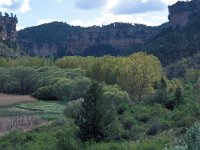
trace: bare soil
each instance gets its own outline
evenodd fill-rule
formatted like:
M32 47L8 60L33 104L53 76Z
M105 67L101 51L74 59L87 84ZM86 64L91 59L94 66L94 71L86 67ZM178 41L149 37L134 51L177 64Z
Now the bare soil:
M15 104L27 102L31 102L36 101L36 99L30 96L26 95L20 96L22 95L14 95L4 94L0 94L0 106L5 106Z

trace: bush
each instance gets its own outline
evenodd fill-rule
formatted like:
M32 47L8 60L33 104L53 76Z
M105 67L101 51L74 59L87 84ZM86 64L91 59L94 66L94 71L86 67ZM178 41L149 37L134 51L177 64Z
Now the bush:
M200 123L195 123L193 127L189 128L186 133L185 138L184 140L187 145L188 145L188 149L191 150L199 150L200 148Z
M75 100L67 103L67 105L64 112L66 116L66 117L70 117L74 119L77 119L80 115L81 110L82 108L82 104L84 100L85 99L80 98L82 99Z
M177 145L179 146L175 146L170 148L166 148L163 150L188 150L188 147L187 146L183 146Z
M158 134L161 130L161 125L159 121L158 120L154 120L152 123L150 128L148 129L147 134L148 135L154 135Z
M85 77L84 72L78 69L73 69L75 70L70 69L64 70L66 69L61 69L54 67L44 67L36 69L34 69L30 67L18 67L18 66L14 68L0 68L0 92L4 93L25 94L31 94L35 97L39 99L46 100L66 100L68 101L76 99L83 97L86 91L91 83L91 81L89 78Z
M56 100L57 98L55 95L55 93L53 89L53 87L49 86L44 86L46 87L42 87L38 89L37 90L36 92L31 95L38 99L43 100Z
M34 84L35 84L32 79L33 79L33 76L37 73L35 69L24 67L18 67L14 68L10 68L6 69L7 68L1 68L0 71L1 71L0 75L1 86L0 91L7 93L27 94L30 94L33 90Z
M57 144L58 149L63 150L80 150L79 146L80 141L77 140L77 137L76 137L73 129L69 129L65 130L64 131L62 130L58 131L56 137L57 135L58 140L58 144Z

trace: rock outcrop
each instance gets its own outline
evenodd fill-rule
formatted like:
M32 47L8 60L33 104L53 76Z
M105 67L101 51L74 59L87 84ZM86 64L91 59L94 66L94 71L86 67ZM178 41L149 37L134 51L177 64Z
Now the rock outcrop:
M15 42L17 37L16 25L18 22L17 17L12 14L11 15L10 17L6 12L4 16L3 16L1 12L0 14L0 39L5 40L9 40Z
M180 26L178 27L183 27L187 25L192 18L198 14L200 14L200 0L191 0L193 1L189 1L183 2L184 1L179 1L175 4L171 6L169 6L169 22L171 26L175 28L175 27Z

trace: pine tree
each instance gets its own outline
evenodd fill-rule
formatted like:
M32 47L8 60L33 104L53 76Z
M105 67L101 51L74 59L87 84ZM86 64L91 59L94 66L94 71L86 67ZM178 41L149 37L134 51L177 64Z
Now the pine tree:
M103 91L102 86L97 83L93 83L88 90L84 99L84 101L82 105L82 109L80 119L78 123L80 128L80 138L85 141L90 140L100 141L106 139L104 138L109 138L117 136L119 122L118 124L118 119L116 114L116 110L114 104L111 100L107 101L103 99ZM109 132L112 130L112 133Z
M97 140L101 140L103 137L103 130L101 124L101 113L99 107L101 105L101 101L102 89L98 83L93 83L88 90L84 99L84 101L82 105L83 108L81 113L80 124L79 122L80 129L80 133L81 139L86 140L90 140L92 139Z

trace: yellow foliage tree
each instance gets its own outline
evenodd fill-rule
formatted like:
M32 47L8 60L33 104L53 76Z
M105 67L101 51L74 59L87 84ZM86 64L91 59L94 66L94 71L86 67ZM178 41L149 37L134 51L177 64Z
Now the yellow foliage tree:
M156 82L160 82L162 75L163 74L161 64L157 57L155 57L152 55L148 55L145 53L140 52L130 56L131 57L127 58L120 70L120 74L118 78L118 83L122 88L130 93L135 99L135 100L139 100L145 95L153 91L153 84Z

